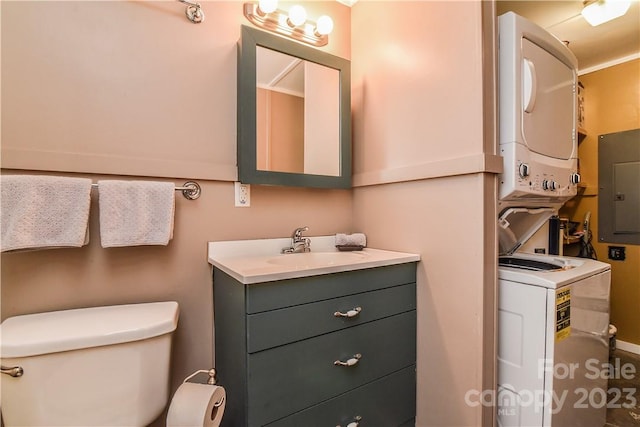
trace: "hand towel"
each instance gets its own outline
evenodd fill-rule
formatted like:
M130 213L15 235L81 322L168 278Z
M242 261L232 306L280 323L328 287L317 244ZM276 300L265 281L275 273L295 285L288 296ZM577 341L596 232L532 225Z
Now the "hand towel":
M145 245L167 245L173 236L174 215L175 207L175 184L171 182L103 180L98 182L101 244L102 248Z
M366 247L366 235L362 233L355 233L351 234L337 233L335 239L335 245L338 246Z
M1 191L1 252L28 249L43 249L61 247L81 247L88 242L88 223L91 193L91 179L36 175L2 175L0 179Z

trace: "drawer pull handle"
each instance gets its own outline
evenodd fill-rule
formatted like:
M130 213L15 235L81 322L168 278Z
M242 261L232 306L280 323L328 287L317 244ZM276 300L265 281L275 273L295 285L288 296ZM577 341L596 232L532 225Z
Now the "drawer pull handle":
M358 315L359 315L362 310L362 308L360 307L356 307L351 310L350 310L345 313L338 311L335 312L334 315L336 317L352 318L357 316Z
M354 421L353 421L346 426L347 427L358 427L360 422L362 419L362 417L360 416L356 416L355 418L354 416ZM341 425L337 425L336 427L341 427Z
M334 361L334 365L339 366L345 366L349 367L357 365L362 356L360 353L356 354L345 362L338 360Z

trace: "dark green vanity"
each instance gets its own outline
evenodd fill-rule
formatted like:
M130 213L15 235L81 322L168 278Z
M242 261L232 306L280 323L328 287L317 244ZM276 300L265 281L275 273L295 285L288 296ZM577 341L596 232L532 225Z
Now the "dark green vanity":
M391 265L259 283L245 284L213 265L215 335L215 364L219 384L226 388L227 402L222 426L248 426L346 426L351 423L373 426L408 426L414 424L416 406L416 262Z

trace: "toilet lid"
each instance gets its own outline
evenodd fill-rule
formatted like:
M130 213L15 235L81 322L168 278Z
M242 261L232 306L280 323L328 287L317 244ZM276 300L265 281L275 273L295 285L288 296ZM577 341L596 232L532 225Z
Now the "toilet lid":
M5 358L25 357L141 340L169 333L176 329L178 320L178 303L172 302L163 302L95 307L24 315L7 318L0 326L0 357Z

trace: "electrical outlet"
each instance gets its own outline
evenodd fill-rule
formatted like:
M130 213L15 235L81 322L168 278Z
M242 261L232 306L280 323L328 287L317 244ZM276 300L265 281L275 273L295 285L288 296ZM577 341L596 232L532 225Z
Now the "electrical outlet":
M626 259L625 248L624 246L608 246L608 258L612 260L624 261Z
M250 184L243 184L239 182L234 182L235 198L235 207L250 207Z

